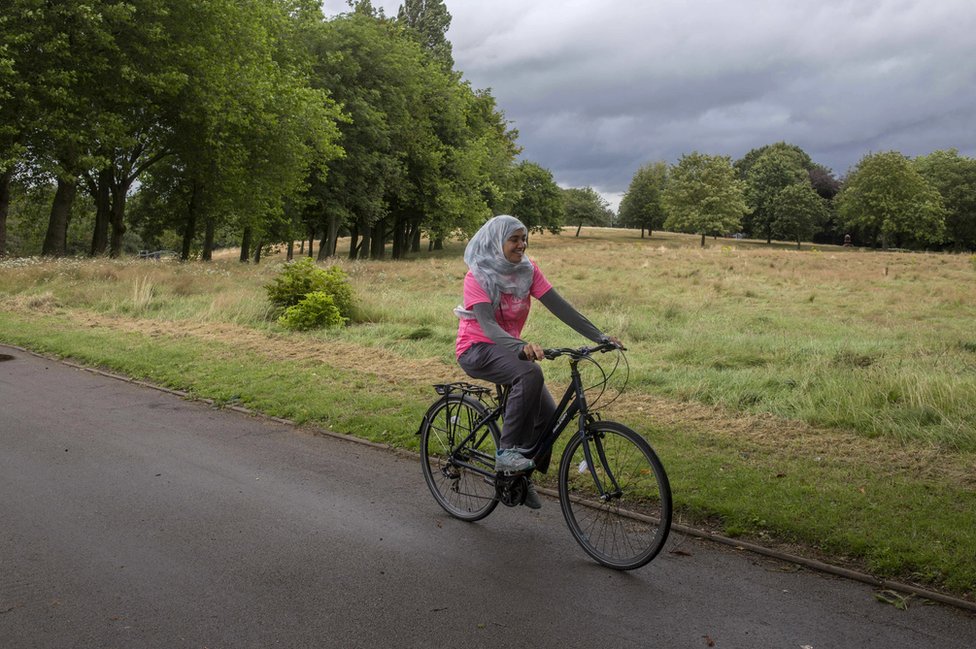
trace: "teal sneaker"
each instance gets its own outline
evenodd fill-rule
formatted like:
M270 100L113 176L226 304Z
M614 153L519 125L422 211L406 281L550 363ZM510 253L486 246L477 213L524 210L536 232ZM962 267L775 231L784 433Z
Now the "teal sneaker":
M504 473L515 473L532 470L535 466L534 462L520 453L515 449L501 449L496 452L496 463L495 468L497 472Z
M526 496L523 504L529 508L536 510L542 508L542 503L533 483L529 480L527 487Z

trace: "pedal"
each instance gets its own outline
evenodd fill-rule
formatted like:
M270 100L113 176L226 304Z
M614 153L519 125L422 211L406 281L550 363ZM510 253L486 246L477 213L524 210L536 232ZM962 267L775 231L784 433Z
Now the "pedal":
M522 471L510 476L504 476L500 473L495 485L497 499L503 504L510 507L515 507L524 503L527 494L528 484L527 471Z

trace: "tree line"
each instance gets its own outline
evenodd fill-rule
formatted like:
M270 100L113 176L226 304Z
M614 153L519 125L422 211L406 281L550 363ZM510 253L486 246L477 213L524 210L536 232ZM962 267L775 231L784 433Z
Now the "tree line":
M842 179L835 178L831 170L812 161L809 155L796 145L780 142L751 150L739 160L695 152L684 156L673 166L660 161L644 165L636 171L620 206L618 224L650 232L657 228L699 234L703 246L706 236L738 235L770 241L774 238L796 242L798 247L802 241L871 246L884 248L976 250L976 160L960 155L956 149L942 150L912 159L893 151L868 154Z
M547 170L530 161L519 160L518 136L488 90L474 89L455 68L447 33L451 18L441 0L405 0L395 17L387 17L367 0L352 1L347 12L326 20L318 0L63 0L11 0L0 18L0 253L120 255L134 247L175 249L182 258L209 258L220 245L241 245L241 259L257 258L268 242L316 242L321 256L398 257L419 249L422 235L435 247L457 232L471 232L494 213L517 212L533 230L560 228L567 198ZM349 250L337 251L339 234L349 236Z
M518 135L488 89L473 89L455 67L447 32L452 20L442 0L404 0L395 17L374 8L369 0L352 0L346 13L326 19L317 0L10 0L0 18L0 254L119 255L142 248L176 250L181 258L209 259L218 246L239 245L241 260L258 259L268 244L283 242L323 257L344 254L352 258L402 257L419 249L424 238L435 249L447 238L472 232L493 213L514 213L534 231L559 231L565 226L610 225L616 219L607 202L592 187L560 189L549 170L519 157ZM850 176L840 181L796 146L779 143L751 151L740 160L692 153L672 166L655 162L638 170L621 204L616 226L693 232L832 241L849 232L862 242L903 247L975 247L973 161L946 150L910 161L897 154L868 155ZM337 250L341 235L349 240L348 250Z

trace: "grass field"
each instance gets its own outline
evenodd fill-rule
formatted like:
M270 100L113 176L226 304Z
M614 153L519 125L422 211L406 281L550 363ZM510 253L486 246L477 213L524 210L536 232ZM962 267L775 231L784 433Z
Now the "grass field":
M976 265L969 255L890 253L828 247L769 246L750 241L712 240L700 249L698 237L660 233L642 240L634 231L597 229L531 237L529 252L560 292L605 331L619 335L629 347L630 383L606 416L625 421L650 439L669 470L680 520L803 552L970 598L976 591L976 279ZM255 267L228 260L209 263L89 260L9 260L0 262L0 341L104 367L210 398L412 449L419 418L434 396L430 383L463 377L453 360L454 315L465 268L458 243L405 262L336 262L349 273L359 302L356 322L343 330L292 334L270 321L263 287L282 269L280 254ZM547 346L574 345L583 341L539 307L524 335ZM554 362L544 367L554 387L565 381L565 366Z

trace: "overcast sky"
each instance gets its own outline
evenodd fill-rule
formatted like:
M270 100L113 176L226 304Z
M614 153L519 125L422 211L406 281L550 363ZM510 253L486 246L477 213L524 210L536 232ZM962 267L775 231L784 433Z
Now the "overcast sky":
M976 0L684 0L445 0L453 19L449 35L457 68L475 88L490 88L510 123L519 130L523 157L549 169L560 186L592 186L616 206L639 165L660 159L672 164L691 151L739 158L751 149L782 140L797 145L840 177L868 153L895 150L911 157L953 147L968 156L976 156ZM394 17L401 0L372 0ZM344 1L326 0L326 11L346 10Z

